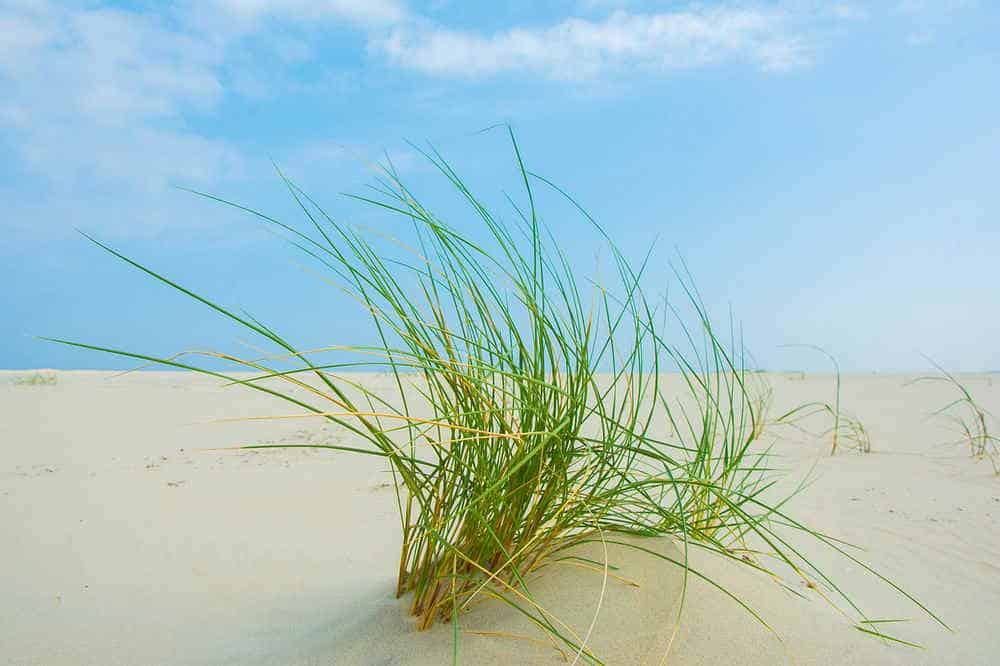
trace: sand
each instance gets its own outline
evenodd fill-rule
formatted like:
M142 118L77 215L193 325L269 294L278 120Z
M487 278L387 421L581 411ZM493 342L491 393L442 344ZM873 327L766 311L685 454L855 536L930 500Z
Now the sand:
M398 523L388 478L379 459L315 451L206 452L198 449L247 443L349 441L348 436L312 421L208 424L214 418L288 413L263 396L184 374L148 371L115 378L111 372L56 372L54 385L15 385L14 379L31 373L0 373L0 546L0 664L450 664L453 626L417 633L392 593L399 546ZM1000 607L1000 477L948 441L951 434L926 414L951 400L947 387L937 384L905 385L909 378L897 375L846 375L842 405L865 421L875 452L824 457L827 442L788 430L768 431L794 482L814 465L816 481L790 504L790 511L819 528L868 548L864 556L938 612L956 631L946 632L846 561L818 557L875 616L914 618L894 631L926 649L891 646L863 635L816 596L806 601L738 567L698 554L693 562L751 600L781 637L771 634L722 594L692 581L679 625L675 625L681 573L652 560L612 547L608 556L638 587L610 580L590 644L610 664L657 664L669 637L675 635L667 664L1000 664L996 609ZM541 601L582 633L591 624L603 577L579 566L554 566L536 584ZM563 662L551 647L533 640L466 633L460 643L463 664L557 664ZM830 396L831 376L771 375L778 413L782 406ZM506 607L487 603L462 617L461 630L538 635ZM1000 414L1000 376L967 376L968 386L987 408ZM677 546L663 541L650 545L669 551ZM365 382L386 382L373 374Z

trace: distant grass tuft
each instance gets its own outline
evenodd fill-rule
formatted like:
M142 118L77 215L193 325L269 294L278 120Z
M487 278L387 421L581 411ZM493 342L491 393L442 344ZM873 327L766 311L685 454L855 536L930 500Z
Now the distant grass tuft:
M786 347L800 347L815 350L826 356L832 363L835 373L834 403L815 401L797 406L776 419L775 423L779 425L789 425L804 431L800 423L811 416L818 414L827 414L832 420L832 426L815 436L822 438L831 437L830 455L834 456L839 448L844 447L862 453L871 453L871 443L869 434L860 420L841 409L841 374L839 364L835 357L823 348L813 345L786 345Z
M995 474L1000 475L1000 439L990 431L988 424L993 418L974 398L966 386L936 362L929 358L927 359L938 371L939 375L920 377L913 382L933 381L946 382L958 392L958 398L932 413L950 422L959 438L951 444L959 444L968 447L971 457L980 460L988 460L991 464Z
M13 380L13 384L19 386L52 386L58 383L57 377L54 373L36 372L35 373L15 376Z
M602 663L586 644L589 633L578 633L542 607L533 596L528 577L581 543L617 543L681 569L686 583L692 576L715 587L768 627L751 604L689 564L688 550L698 547L779 580L790 577L824 589L865 631L881 636L857 603L794 544L808 536L817 547L832 549L930 613L918 601L857 559L848 546L788 516L759 435L768 396L745 365L742 345L719 340L686 269L675 271L692 315L685 319L671 303L651 301L642 287L648 261L629 263L603 228L565 192L525 167L512 132L510 137L525 201L512 204L510 223L487 209L437 150L417 148L462 199L486 240L478 240L434 214L402 181L390 162L383 166L372 196L354 197L406 222L411 232L406 243L359 230L331 216L295 184L280 176L307 223L307 231L210 195L202 195L242 209L283 234L369 315L377 344L302 351L262 321L232 311L91 239L110 253L231 320L273 346L279 354L254 360L216 352L193 352L169 359L67 341L61 343L210 375L293 404L302 416L322 419L348 430L355 439L348 445L307 443L252 446L247 448L301 447L354 452L384 458L393 474L402 540L396 583L397 596L409 595L411 612L421 630L439 621L455 623L456 642L463 612L479 599L494 598L529 619L562 653L590 663ZM604 239L614 262L615 282L588 288L535 209L538 186L565 198ZM340 373L360 368L390 372L396 390L381 394ZM670 537L683 547L683 556L675 559L621 537ZM198 358L227 361L255 376L229 374L198 365ZM666 339L664 315L677 325L681 346ZM611 567L599 562L606 581Z

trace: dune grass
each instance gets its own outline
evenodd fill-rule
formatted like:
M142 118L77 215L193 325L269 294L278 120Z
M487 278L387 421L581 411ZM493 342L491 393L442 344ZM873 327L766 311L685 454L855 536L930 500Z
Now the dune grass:
M648 554L685 574L715 587L768 627L753 605L689 564L688 553L698 547L778 580L799 579L846 612L863 631L891 639L797 544L806 536L816 548L831 549L881 580L941 622L909 594L858 559L853 548L789 516L760 436L765 395L756 390L739 339L720 340L686 269L676 271L688 317L674 304L648 298L643 287L649 261L629 262L601 226L563 190L525 167L512 132L510 136L523 195L506 220L488 210L438 151L417 148L464 202L484 241L436 216L404 183L390 162L382 166L372 196L355 197L408 224L410 237L406 243L354 228L330 215L289 179L280 176L303 215L304 229L211 195L201 195L245 211L285 236L368 314L377 344L302 350L259 319L233 311L92 239L111 254L204 305L273 346L275 354L251 359L220 352L188 352L169 359L60 339L56 342L209 375L283 401L304 415L331 422L353 434L351 445L279 444L244 448L310 447L382 457L393 474L402 540L395 593L406 597L418 628L451 621L457 646L463 612L480 599L493 598L526 616L562 655L589 663L604 663L586 644L590 632L564 624L533 597L529 576L583 542L614 543ZM564 199L604 240L614 264L614 283L587 286L535 209L538 187ZM391 373L396 390L379 394L343 373L357 368ZM674 559L625 537L673 538L683 554ZM256 374L252 378L215 369L200 361L223 361ZM681 343L667 339L668 322Z
M55 386L58 382L57 376L53 373L45 372L35 372L30 374L18 375L13 378L12 383L17 386Z
M825 414L833 421L831 426L815 436L822 438L831 437L830 456L836 455L838 448L846 448L862 453L871 453L871 443L869 434L861 421L841 408L841 373L839 363L833 355L821 347L813 345L786 345L786 347L800 347L820 352L830 360L834 370L834 393L833 402L816 401L800 404L778 417L774 422L779 425L787 425L805 431L800 424L810 417L819 414Z
M979 460L986 460L990 462L996 475L1000 475L1000 438L993 434L988 425L992 417L974 398L966 386L954 375L928 357L928 361L938 370L938 375L919 377L914 382L936 381L946 383L956 391L958 397L934 412L933 415L944 419L951 424L958 438L949 444L967 446L972 457Z

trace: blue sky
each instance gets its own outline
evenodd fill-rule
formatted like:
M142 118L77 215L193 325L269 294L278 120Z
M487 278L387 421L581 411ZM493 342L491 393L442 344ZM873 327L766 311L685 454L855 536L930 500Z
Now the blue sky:
M242 349L242 332L103 253L74 232L77 227L226 304L252 310L304 346L369 341L364 316L300 267L300 259L250 219L177 190L175 184L205 189L292 220L298 219L273 170L272 160L337 214L374 226L390 222L339 197L371 181L365 162L388 152L409 182L461 227L465 215L406 141L431 141L491 202L517 187L510 149L501 132L477 132L499 121L513 124L530 167L565 185L638 258L654 240L658 259L649 280L669 291L668 258L683 255L715 313L733 308L762 367L821 370L823 359L780 347L803 342L824 346L852 371L925 369L922 352L959 371L1000 370L1000 38L1000 4L981 0L703 2L519 1L488 3L327 0L219 0L113 3L0 0L0 282L0 367L127 367L121 361L39 342L34 336L49 335L161 354L192 348ZM585 267L597 246L569 211L554 205L546 220Z

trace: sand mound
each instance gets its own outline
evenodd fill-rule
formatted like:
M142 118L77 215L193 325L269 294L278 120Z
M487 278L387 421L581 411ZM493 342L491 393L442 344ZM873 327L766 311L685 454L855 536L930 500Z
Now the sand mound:
M605 582L603 570L573 559L551 564L528 582L536 603L548 612L555 626L567 635L585 637L591 624L595 625L587 644L594 654L612 664L657 663L671 635L682 583L681 571L651 556L620 545L607 544L608 562L615 568ZM372 605L373 613L355 619L356 626L338 626L338 664L448 664L452 658L454 626L441 622L429 631L417 632L407 612L405 597L401 603L389 598ZM545 639L540 629L521 613L500 601L485 599L460 617L459 651L462 664L565 663L564 658L572 661L576 653ZM602 544L587 544L567 551L565 555L597 561L605 560ZM667 540L629 540L678 559L682 555ZM628 583L611 576L628 577Z

